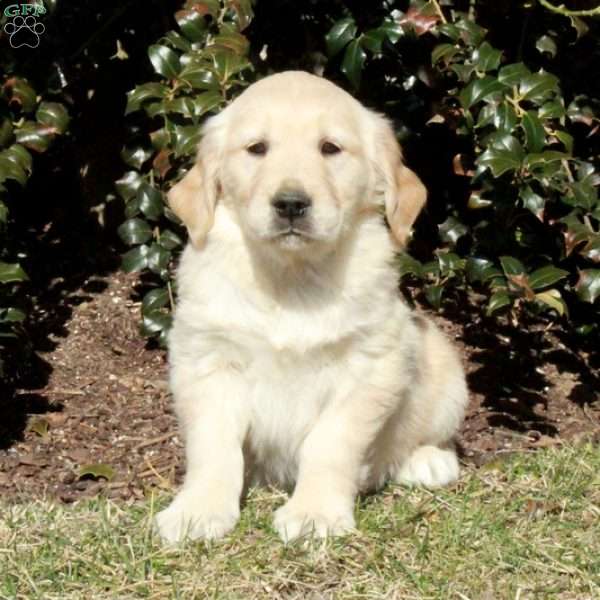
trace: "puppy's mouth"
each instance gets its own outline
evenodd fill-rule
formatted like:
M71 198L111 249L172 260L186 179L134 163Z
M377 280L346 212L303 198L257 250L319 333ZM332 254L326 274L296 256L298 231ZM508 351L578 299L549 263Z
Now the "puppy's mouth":
M294 226L290 226L283 229L276 230L273 234L274 238L286 239L301 238L311 239L314 237L311 232L306 229Z

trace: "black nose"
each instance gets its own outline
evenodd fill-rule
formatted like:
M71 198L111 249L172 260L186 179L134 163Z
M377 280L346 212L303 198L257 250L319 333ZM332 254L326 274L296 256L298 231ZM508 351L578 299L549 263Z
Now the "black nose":
M311 200L303 191L293 190L285 190L276 194L272 201L272 204L278 216L285 219L291 220L304 217L311 205Z

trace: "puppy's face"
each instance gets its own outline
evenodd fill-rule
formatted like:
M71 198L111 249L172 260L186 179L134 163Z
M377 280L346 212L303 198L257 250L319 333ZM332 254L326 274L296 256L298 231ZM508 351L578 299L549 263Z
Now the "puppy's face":
M347 93L326 80L301 72L287 72L263 79L249 88L220 114L207 122L196 165L171 192L169 199L174 210L187 224L193 243L200 244L210 228L216 202L224 202L236 216L238 223L249 239L290 252L331 247L356 224L361 213L375 211L385 203L388 220L399 241L403 241L425 198L424 189L414 174L402 165L400 150L386 121L363 107Z
M266 85L249 90L236 105L231 106L223 157L223 201L229 203L239 216L240 226L254 239L278 245L285 249L300 249L308 244L330 245L335 243L344 230L350 226L356 213L368 203L373 176L365 140L365 133L355 109L364 110L342 91L323 80L309 78L310 85L290 89L290 85Z

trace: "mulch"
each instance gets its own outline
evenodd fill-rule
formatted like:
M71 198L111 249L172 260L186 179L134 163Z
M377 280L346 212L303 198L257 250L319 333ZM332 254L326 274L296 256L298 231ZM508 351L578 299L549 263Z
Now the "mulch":
M17 389L13 396L0 400L0 495L16 500L44 496L67 502L102 494L112 498L131 500L143 497L151 487L173 488L180 480L183 470L182 447L172 410L167 381L166 352L149 346L138 332L140 306L135 277L117 271L104 277L90 277L61 301L72 305L58 332L50 334L48 346L36 354L43 376L31 387ZM590 439L600 443L600 356L572 341L560 328L541 323L527 330L492 325L467 306L456 306L432 317L458 345L464 357L471 393L470 407L459 440L463 462L479 465L507 454Z

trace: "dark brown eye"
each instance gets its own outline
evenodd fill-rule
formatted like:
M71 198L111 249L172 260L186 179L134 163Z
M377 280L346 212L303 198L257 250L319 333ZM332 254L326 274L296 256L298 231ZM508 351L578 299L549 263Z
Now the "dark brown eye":
M265 155L267 153L268 147L265 142L257 142L248 146L246 149L250 154L261 156Z
M321 148L321 153L324 155L330 155L337 154L341 152L341 148L332 142L326 141L322 143Z

